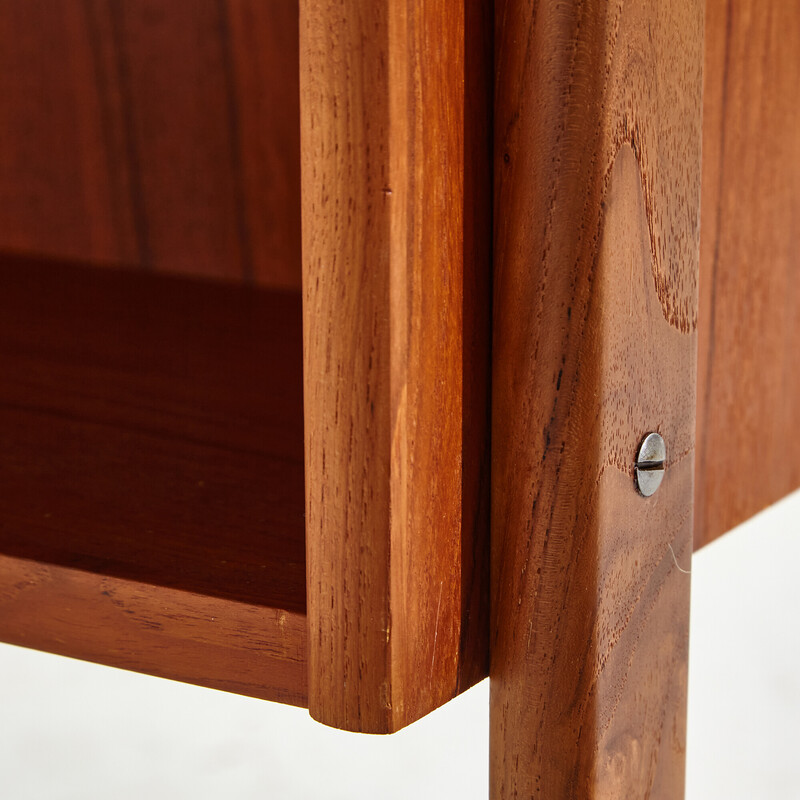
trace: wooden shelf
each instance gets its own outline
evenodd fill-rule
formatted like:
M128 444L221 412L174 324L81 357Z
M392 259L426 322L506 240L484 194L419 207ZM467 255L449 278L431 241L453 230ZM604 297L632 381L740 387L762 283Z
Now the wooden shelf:
M3 256L0 261L0 487L0 638L4 641L302 706L306 703L306 650L301 297L298 292L286 292Z

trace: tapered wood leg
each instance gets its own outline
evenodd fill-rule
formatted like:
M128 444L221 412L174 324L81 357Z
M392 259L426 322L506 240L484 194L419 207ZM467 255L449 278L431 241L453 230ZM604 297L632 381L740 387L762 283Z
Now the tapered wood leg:
M557 3L553 0L499 0L497 5L495 127L495 261L492 462L491 798L510 798L679 798L683 795L688 624L692 522L702 71L703 3L699 0ZM666 442L666 473L660 488L648 499L637 493L634 471L638 445L647 432L658 431Z

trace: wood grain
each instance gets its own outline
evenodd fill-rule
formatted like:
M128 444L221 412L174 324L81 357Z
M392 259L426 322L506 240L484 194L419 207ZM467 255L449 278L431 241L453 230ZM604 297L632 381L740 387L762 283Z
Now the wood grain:
M276 287L300 287L299 120L297 2L245 0L0 0L0 239L0 250L249 281Z
M87 571L7 556L0 551L0 637L4 642L217 689L298 706L307 706L306 654L307 626L305 614L259 605L242 603Z
M487 674L488 394L491 206L489 141L491 51L489 6L481 3L304 0L301 4L301 99L309 644L309 708L315 718L340 728L389 733L425 714Z
M800 428L800 381L796 364L800 343L800 108L797 99L800 82L800 5L779 0L707 0L704 114L698 397L698 435L695 546L703 545L800 486L800 460L789 445Z
M495 239L492 449L492 623L490 784L492 798L680 798L683 792L689 593L692 521L700 171L703 9L699 1L546 3L504 0L497 4L495 114ZM647 500L636 493L633 468L640 440L651 430L660 431L667 443L667 473L659 491Z
M301 312L300 295L5 257L0 259L0 360L3 364L0 397L0 636L6 641L272 699L304 705L306 694Z

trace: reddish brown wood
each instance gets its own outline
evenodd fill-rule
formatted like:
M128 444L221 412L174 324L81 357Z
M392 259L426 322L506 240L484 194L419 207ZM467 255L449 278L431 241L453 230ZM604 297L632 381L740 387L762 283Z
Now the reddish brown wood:
M306 655L307 625L305 614L182 591L79 569L11 557L0 552L0 636L5 642L185 682L299 706L307 705Z
M0 639L263 697L304 705L306 697L301 312L299 295L9 258L0 258L0 361L3 365L0 387L0 575Z
M249 280L276 287L300 288L299 118L297 2L247 0L0 0L0 250Z
M492 477L491 797L504 798L680 798L683 792L689 595L692 520L700 170L703 11L700 0L558 3L506 0L497 3L495 127L495 218ZM667 443L667 473L659 492L647 500L636 493L633 469L640 440L650 430L660 431Z
M789 445L800 428L800 380L797 365L800 339L800 105L797 101L800 78L800 5L782 0L707 0L705 76L698 394L698 434L695 545L699 547L800 486L800 460Z
M485 674L487 657L486 613L488 349L490 205L488 136L490 53L488 4L462 4L433 0L414 2L304 0L301 4L301 94L308 572L309 576L309 706L313 717L338 727L375 732L393 731L435 708Z

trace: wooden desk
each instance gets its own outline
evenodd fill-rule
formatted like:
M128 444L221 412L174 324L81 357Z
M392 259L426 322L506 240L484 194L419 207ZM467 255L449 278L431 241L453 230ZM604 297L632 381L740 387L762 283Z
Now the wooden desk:
M800 484L800 462L785 445L800 420L794 355L799 343L800 120L794 97L800 81L800 11L781 0L538 3L522 0L471 3L303 0L95 0L91 2L0 0L0 351L4 368L0 386L0 637L11 642L300 705L328 725L368 732L393 732L492 674L492 797L681 797L683 781L690 552ZM633 481L637 447L650 430L666 440L666 478L652 498L640 497Z

